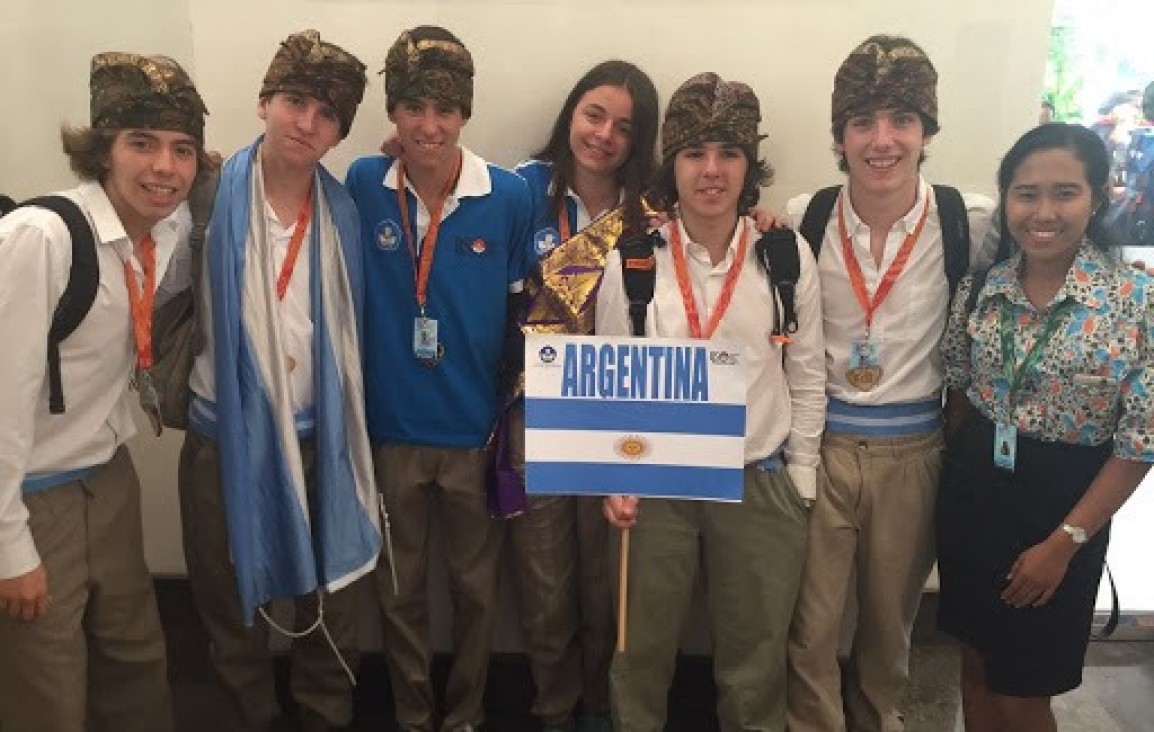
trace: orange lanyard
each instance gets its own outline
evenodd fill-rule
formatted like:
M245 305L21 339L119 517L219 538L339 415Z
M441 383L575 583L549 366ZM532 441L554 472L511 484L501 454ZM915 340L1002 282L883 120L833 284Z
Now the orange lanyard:
M747 254L748 242L748 229L743 221L739 219L738 224L742 229L741 236L735 258L729 269L709 322L703 332L689 274L680 233L680 225L676 220L671 223L671 251L675 272L692 338L707 339L712 337L730 303Z
M907 235L895 258L887 270L872 299L869 295L861 268L853 249L852 241L846 229L844 218L844 194L839 196L837 210L839 233L847 269L855 295L865 314L867 339L871 326L873 316L892 289L901 274L922 231L928 216L929 196L927 196L922 213L914 230Z
M422 317L425 313L428 281L430 277L434 251L436 247L445 201L455 186L459 177L463 161L463 153L459 152L454 173L447 182L436 208L430 211L430 224L418 257L410 221L405 191L405 182L403 162L398 159L397 195L403 230L410 252L414 268L414 284L417 301Z
M295 268L295 264L303 242L303 238L310 221L312 213L312 192L311 187L298 215L295 229L289 244L285 259L282 264L281 270L276 283L276 292L278 300L283 301Z
M139 245L139 257L144 277L143 290L137 280L131 259L125 260L123 264L130 305L130 309L136 344L138 366L142 369L151 369L153 362L151 328L156 286L155 243L150 233L144 236Z
M569 240L571 236L571 231L567 206L567 197L558 204L558 226L560 238L559 244Z

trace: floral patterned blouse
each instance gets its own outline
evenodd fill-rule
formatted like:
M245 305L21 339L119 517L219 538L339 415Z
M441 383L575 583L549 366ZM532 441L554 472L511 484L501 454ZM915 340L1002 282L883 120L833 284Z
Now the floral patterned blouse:
M1115 261L1084 239L1064 282L1051 303L1039 312L1026 298L1018 278L1020 254L991 268L969 319L965 312L973 277L964 278L953 301L943 345L947 388L964 388L971 402L993 422L1013 422L1021 434L1047 441L1095 446L1113 438L1115 457L1154 463L1154 294L1154 278ZM1008 308L1014 327L1015 366L1022 365L1055 308L1066 301L1058 325L1033 369L1024 374L1015 407L1010 416L1010 383L1004 371L1000 327L1003 308Z

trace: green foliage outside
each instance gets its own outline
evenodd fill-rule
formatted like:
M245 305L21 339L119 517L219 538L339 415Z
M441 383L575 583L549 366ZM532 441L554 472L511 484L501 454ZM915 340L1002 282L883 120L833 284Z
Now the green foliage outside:
M1056 26L1051 28L1043 95L1043 99L1050 102L1055 110L1054 121L1068 121L1077 122L1081 120L1082 112L1079 101L1083 84L1083 79L1073 58L1075 28L1067 26Z

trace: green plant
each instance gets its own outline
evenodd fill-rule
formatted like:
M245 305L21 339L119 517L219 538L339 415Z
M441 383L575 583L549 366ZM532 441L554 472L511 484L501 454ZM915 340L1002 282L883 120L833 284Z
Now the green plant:
M1080 121L1081 111L1079 100L1083 84L1083 77L1078 71L1073 56L1074 37L1076 29L1070 26L1053 26L1050 33L1047 64L1042 98L1054 106L1056 121Z

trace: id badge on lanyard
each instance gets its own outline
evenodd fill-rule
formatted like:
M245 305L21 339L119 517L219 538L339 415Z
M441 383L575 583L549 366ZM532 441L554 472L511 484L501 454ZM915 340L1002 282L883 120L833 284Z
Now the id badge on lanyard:
M993 458L995 466L1013 472L1016 466L1017 426L1012 423L1026 373L1034 370L1041 357L1046 345L1056 331L1062 318L1068 309L1071 301L1067 300L1055 306L1034 343L1021 363L1017 365L1014 331L1014 321L1009 302L1002 302L1000 318L1000 337L1004 374L1008 383L1009 392L1007 396L1008 410L1008 422L996 422L993 449Z

